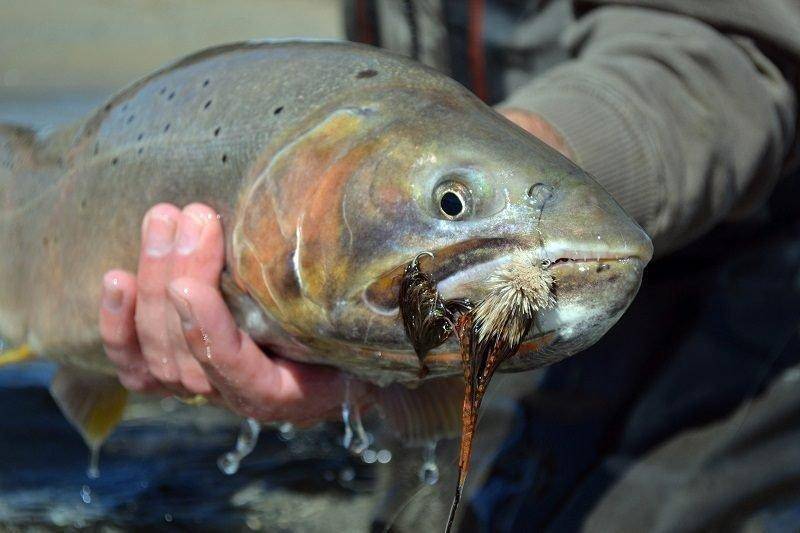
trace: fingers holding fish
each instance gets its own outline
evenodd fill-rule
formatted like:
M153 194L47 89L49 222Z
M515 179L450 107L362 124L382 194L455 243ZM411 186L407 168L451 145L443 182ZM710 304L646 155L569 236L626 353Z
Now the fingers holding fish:
M176 242L178 224L181 218L181 211L175 206L168 204L158 204L147 213L144 219L142 229L142 240L137 275L137 297L135 314L136 326L142 354L152 375L163 385L177 394L182 394L179 369L173 356L174 352L168 332L168 303L166 299L166 286L170 279L172 257Z
M163 390L149 371L140 351L134 317L136 297L136 278L130 273L118 269L107 272L103 279L103 290L100 311L100 332L105 352L117 368L117 374L123 386L137 392L155 392Z
M216 284L224 263L224 254L223 231L218 214L210 207L203 204L194 203L187 206L182 210L178 230L173 268L173 279L184 276L189 277Z
M334 369L296 363L265 354L248 335L238 328L221 295L214 286L183 277L169 285L169 294L180 316L187 342L194 357L204 368L212 383L233 410L243 415L263 421L309 422L326 418L331 414L331 406L339 406L344 399L346 379L342 373ZM369 393L367 384L353 380L350 384L351 399L357 403Z
M178 226L175 247L172 257L170 279L186 277L214 285L218 285L224 259L224 248L222 228L216 212L209 207L202 204L195 203L187 206L182 210ZM182 331L180 318L169 303L166 314L169 343L173 349L172 354L177 365L180 377L182 387L193 394L209 395L215 392L199 364L191 355Z

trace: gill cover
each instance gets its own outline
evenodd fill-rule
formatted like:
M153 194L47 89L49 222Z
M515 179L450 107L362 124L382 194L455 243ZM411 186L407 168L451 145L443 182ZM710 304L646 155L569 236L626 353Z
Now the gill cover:
M348 286L347 279L359 265L354 263L359 259L348 252L353 239L347 226L346 199L348 179L362 171L365 158L381 148L382 138L365 136L374 113L369 108L347 108L334 111L315 126L274 152L268 150L256 165L254 183L242 199L242 215L233 232L233 247L236 281L294 335L310 334L293 317L301 316L307 325L329 326L329 310L343 295L340 291Z

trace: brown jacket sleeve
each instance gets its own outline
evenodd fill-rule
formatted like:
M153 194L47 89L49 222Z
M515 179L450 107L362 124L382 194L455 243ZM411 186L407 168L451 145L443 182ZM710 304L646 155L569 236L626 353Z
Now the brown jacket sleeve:
M556 67L516 92L503 104L537 112L557 128L575 155L578 163L594 175L654 238L657 253L662 254L686 243L736 211L743 211L764 199L782 173L788 156L794 147L797 118L796 88L788 81L800 55L800 31L791 32L787 28L800 28L800 3L779 0L722 2L652 1L635 2L660 9L625 6L602 6L587 12L566 32L565 41L575 59ZM760 16L760 22L746 15L759 9L771 12Z

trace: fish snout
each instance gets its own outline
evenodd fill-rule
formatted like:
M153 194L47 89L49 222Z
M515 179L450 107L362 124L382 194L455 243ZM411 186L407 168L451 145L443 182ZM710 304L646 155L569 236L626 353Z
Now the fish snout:
M528 187L522 203L528 208L535 227L529 238L531 247L537 239L544 250L543 259L552 262L560 259L579 260L614 260L626 258L636 259L646 265L653 256L653 246L650 237L594 179L585 174L578 180L563 180L555 183L535 182Z
M607 192L587 174L579 180L565 180L559 184L534 183L529 188L525 198L536 220L536 229L528 238L531 250L539 245L540 253L553 278L553 306L540 311L530 335L534 339L552 333L552 342L546 346L526 347L523 343L518 354L505 363L506 370L519 370L552 363L589 347L605 334L626 310L638 292L645 267L654 254L651 238L619 205Z

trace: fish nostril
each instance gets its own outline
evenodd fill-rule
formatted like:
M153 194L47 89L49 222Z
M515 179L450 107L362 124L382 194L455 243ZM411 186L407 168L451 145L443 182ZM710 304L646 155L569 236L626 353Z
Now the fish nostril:
M528 188L527 193L527 199L530 205L534 207L541 208L554 196L554 190L552 186L542 183L535 183Z

